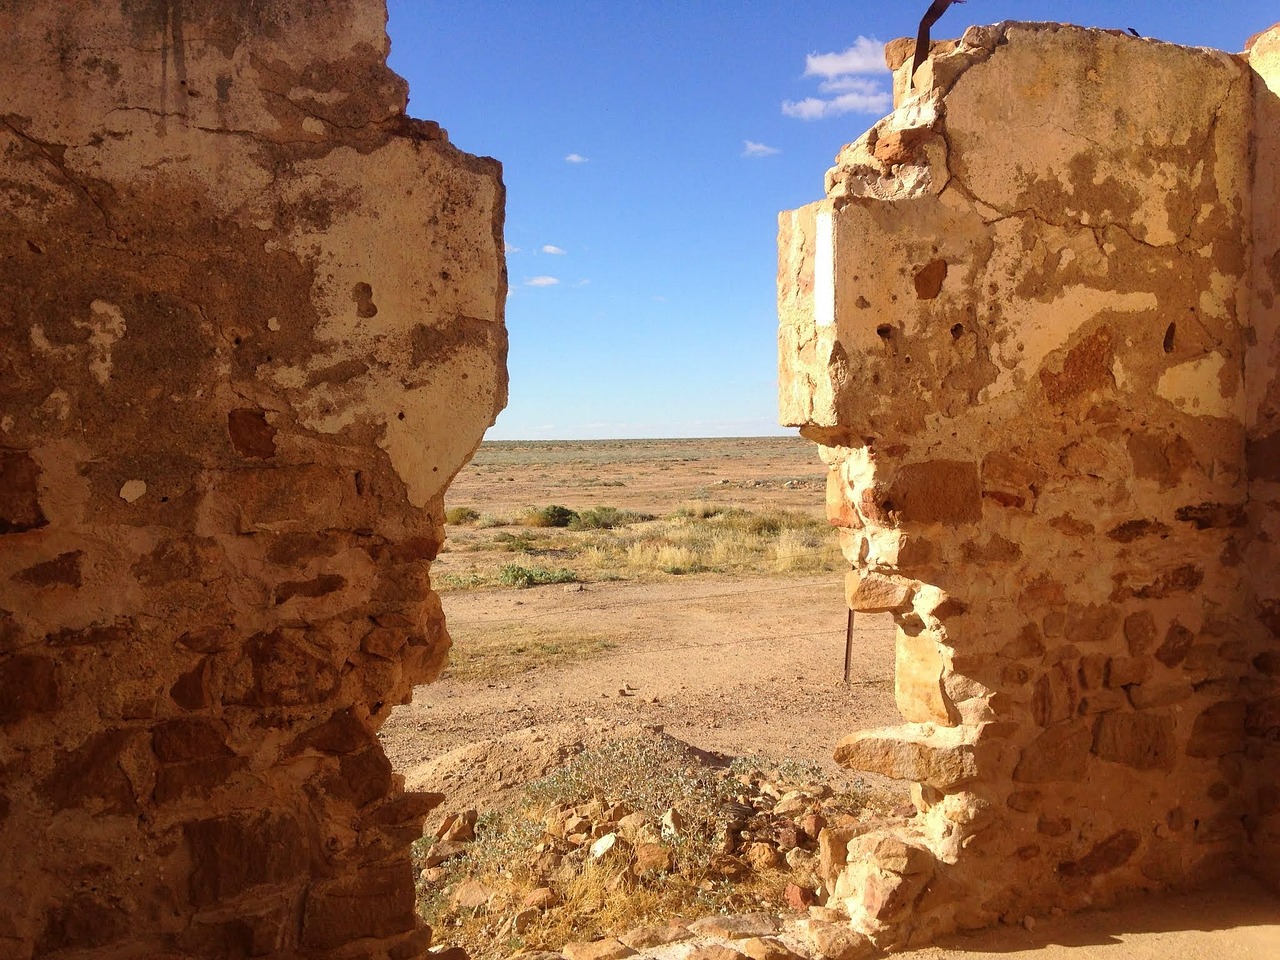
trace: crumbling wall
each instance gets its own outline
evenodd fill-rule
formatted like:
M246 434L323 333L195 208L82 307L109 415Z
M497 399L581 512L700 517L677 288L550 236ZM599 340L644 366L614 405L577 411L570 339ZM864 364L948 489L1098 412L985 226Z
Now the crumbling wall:
M1252 284L1245 369L1249 526L1245 533L1244 568L1248 574L1251 599L1271 641L1253 660L1256 698L1246 719L1247 750L1246 758L1249 844L1245 850L1252 868L1280 890L1280 740L1275 731L1280 719L1280 394L1280 29L1274 28L1250 41L1247 57L1254 73L1253 104Z
M374 735L390 709L439 670L449 642L427 572L443 538L442 493L506 400L502 194L499 164L456 151L436 125L406 118L406 85L386 68L385 5L374 0L0 3L0 469L0 955L7 957L420 956L431 935L416 919L409 848L436 796L403 793Z
M1243 57L1047 23L970 28L959 44L937 47L910 84L900 77L897 110L841 153L827 177L827 200L781 215L779 280L781 419L820 444L829 470L828 511L851 565L847 597L853 611L891 611L898 625L895 690L904 725L850 735L836 750L842 764L914 782L916 817L863 837L828 837L827 886L858 929L884 947L926 940L940 932L1106 902L1125 891L1202 883L1250 856L1275 863L1278 713L1275 531L1276 325L1268 294L1255 298L1255 271L1273 266L1275 177L1255 196L1253 163L1276 163L1274 96ZM1274 56L1276 31L1254 44L1255 61ZM1250 243L1255 224L1266 223L1270 246Z

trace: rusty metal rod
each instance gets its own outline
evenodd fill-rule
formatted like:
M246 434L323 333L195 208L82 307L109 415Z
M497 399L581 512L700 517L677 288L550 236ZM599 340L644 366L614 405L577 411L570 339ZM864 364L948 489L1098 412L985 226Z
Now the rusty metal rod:
M851 662L853 639L854 615L854 611L850 608L848 615L846 634L844 665L844 682L847 686L851 681Z

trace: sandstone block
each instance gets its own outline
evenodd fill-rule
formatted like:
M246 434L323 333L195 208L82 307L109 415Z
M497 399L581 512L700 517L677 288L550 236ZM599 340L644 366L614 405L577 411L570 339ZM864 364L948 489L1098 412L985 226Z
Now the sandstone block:
M600 940L565 943L562 952L566 960L619 960L636 955L636 951L619 940L612 938L605 938Z
M972 744L939 742L910 726L858 732L843 739L836 748L834 760L846 768L876 773L896 779L920 781L942 790L947 790L974 779L978 774L977 762Z
M1224 701L1208 707L1197 716L1186 749L1188 756L1204 758L1215 757L1242 750L1247 712L1247 704L1237 701Z
M895 646L895 701L904 719L910 722L933 722L948 726L956 725L955 709L943 689L943 679L945 664L937 643L927 630L912 636L898 628Z
M258 886L299 880L309 862L307 839L303 828L292 814L280 812L265 812L189 822L183 826L183 835L195 869L190 878L190 896L192 903L200 907L211 906Z
M1013 778L1020 782L1050 782L1079 780L1084 776L1092 743L1092 733L1088 724L1081 719L1058 724L1047 729L1022 750L1021 757L1013 773Z
M627 946L636 950L642 950L667 944L680 942L691 938L693 934L682 924L670 924L643 926L629 931L620 936L619 940Z
M1145 713L1111 712L1100 717L1094 729L1092 752L1102 760L1118 763L1141 770L1158 769L1171 770L1175 760L1174 722L1171 716Z
M889 492L892 508L902 523L913 523L953 525L976 522L981 519L981 491L977 463L951 460L935 460L919 463L907 464L899 469Z
M362 938L385 938L414 930L416 918L411 866L407 860L399 864L367 868L352 876L312 885L308 892L303 918L302 940L305 945L314 949L328 949Z
M852 611L870 613L892 611L904 608L909 604L912 591L911 583L902 579L872 572L854 570L846 574L846 602Z
M797 924L797 931L803 938L813 957L823 960L869 960L882 953L869 938L852 930L847 923L837 923L808 919Z
M778 932L778 923L771 915L758 912L724 916L712 916L701 919L688 925L688 930L696 936L715 937L731 940L769 936Z

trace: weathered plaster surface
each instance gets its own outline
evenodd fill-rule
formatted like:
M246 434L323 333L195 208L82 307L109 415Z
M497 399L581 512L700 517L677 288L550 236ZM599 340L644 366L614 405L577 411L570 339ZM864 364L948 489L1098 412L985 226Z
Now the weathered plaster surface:
M780 215L780 417L819 443L829 472L828 510L852 569L846 591L853 611L892 611L899 627L895 690L904 726L849 736L836 752L842 764L913 781L918 815L872 836L846 838L826 882L857 928L885 947L926 940L940 932L1106 901L1127 891L1202 882L1234 864L1277 862L1280 632L1277 598L1277 348L1275 236L1277 30L1256 39L1247 58L1049 23L970 28L961 41L937 45L910 85L901 43L887 50L897 93L896 111L839 153L823 201Z
M406 85L386 68L385 5L367 0L28 4L0 0L0 363L0 955L7 957L420 956L431 936L416 920L408 846L437 797L403 793L373 734L394 705L438 672L449 643L428 568L443 539L442 493L506 400L502 183L498 163L458 152L436 125L405 117Z

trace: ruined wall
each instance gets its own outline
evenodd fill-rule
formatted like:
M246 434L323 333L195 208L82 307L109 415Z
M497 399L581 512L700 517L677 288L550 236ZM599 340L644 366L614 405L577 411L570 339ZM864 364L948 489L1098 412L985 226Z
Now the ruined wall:
M1280 29L1275 28L1251 40L1247 54L1253 71L1254 169L1252 200L1252 283L1245 369L1249 527L1245 533L1244 568L1248 573L1253 602L1272 642L1255 658L1257 697L1246 719L1249 817L1245 822L1251 836L1246 851L1251 867L1280 891L1280 739L1275 730L1280 721L1280 396Z
M891 115L839 154L823 201L780 216L781 418L820 444L829 472L828 511L851 565L847 597L853 611L891 611L898 625L896 690L903 726L851 735L836 750L842 764L912 781L918 816L865 837L828 837L828 887L858 929L885 947L926 940L940 932L1105 902L1125 891L1202 882L1250 856L1276 863L1278 710L1276 513L1277 325L1275 311L1253 311L1257 270L1275 287L1274 171L1256 196L1254 162L1276 165L1274 95L1241 57L1047 23L971 28L958 45L937 47ZM1255 66L1275 53L1276 31L1255 43Z
M506 400L501 168L452 148L436 125L405 118L406 85L386 68L385 6L375 0L185 0L34 4L0 0L0 532L0 954L5 957L420 956L431 934L417 924L408 848L437 797L403 793L373 733L393 706L438 671L449 642L427 569L443 538L442 492Z

